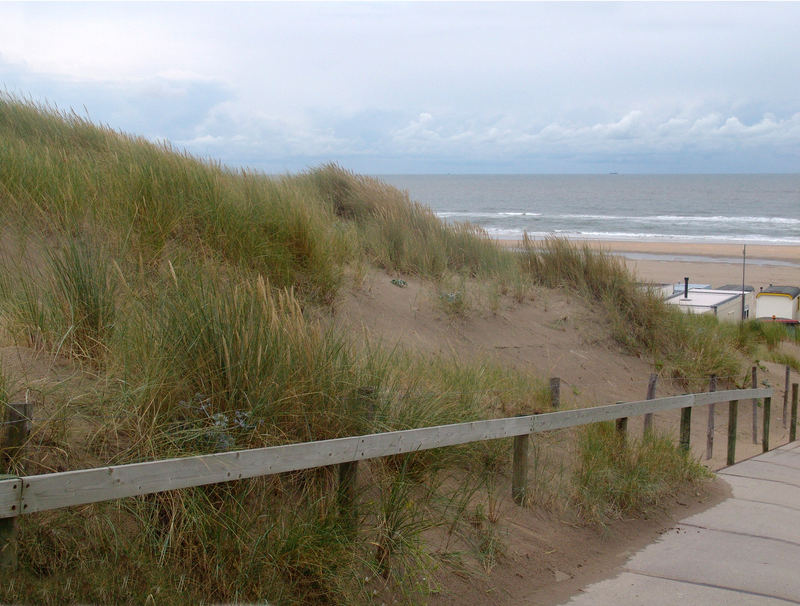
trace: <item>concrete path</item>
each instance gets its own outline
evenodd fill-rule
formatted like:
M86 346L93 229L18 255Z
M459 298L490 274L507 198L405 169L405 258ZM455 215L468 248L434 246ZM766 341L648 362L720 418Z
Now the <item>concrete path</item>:
M800 604L800 441L785 446L719 471L717 475L732 486L732 497L700 514L683 519L671 530L629 560L619 576L588 586L566 603L570 605L654 606L679 604L683 606L723 605L727 606Z

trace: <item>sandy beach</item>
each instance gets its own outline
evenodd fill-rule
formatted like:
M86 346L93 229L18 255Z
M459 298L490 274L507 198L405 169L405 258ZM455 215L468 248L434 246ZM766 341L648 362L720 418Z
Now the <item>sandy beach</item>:
M742 244L677 243L660 241L654 242L619 241L580 241L600 250L623 256L628 267L636 273L642 281L661 283L678 283L688 276L691 283L706 283L716 287L726 284L742 284ZM771 285L800 285L800 246L764 245L748 245L746 249L745 283L757 289ZM504 246L519 246L519 241L503 241Z

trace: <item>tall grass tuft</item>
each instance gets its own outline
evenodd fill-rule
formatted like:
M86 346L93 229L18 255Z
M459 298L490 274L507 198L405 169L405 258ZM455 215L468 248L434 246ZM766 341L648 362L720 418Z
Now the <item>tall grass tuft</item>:
M0 271L4 284L1 305L6 322L6 328L17 342L38 350L52 346L53 309L49 304L41 285L45 279L40 269L9 263L5 260L0 266Z
M289 492L280 482L242 481L228 488L208 487L175 491L86 508L53 512L34 522L22 517L19 526L22 565L11 583L0 586L0 597L9 601L52 605L76 602L106 604L145 604L158 597L158 603L175 604L262 602L285 604L351 603L364 602L355 598L362 566L358 556L366 551L346 535L337 517L334 498L316 496L312 490Z
M462 273L473 277L480 276L508 279L515 269L513 256L501 248L478 227L470 224L445 225L429 208L410 200L408 195L374 178L358 176L333 164L329 164L304 175L318 197L327 202L336 215L356 225L364 253L380 266L389 269L438 279L448 272Z
M616 430L612 423L599 423L582 428L579 440L579 465L574 476L577 503L583 518L595 523L602 523L629 515L644 513L657 506L666 496L674 494L682 486L709 477L709 472L688 454L680 450L669 438L650 434L640 441L625 440Z
M344 337L304 317L300 304L291 291L274 291L263 278L234 280L225 287L198 271L178 272L156 300L141 307L129 329L130 340L122 339L117 346L129 350L129 372L149 388L140 392L143 411L150 408L164 422L203 426L217 414L220 422L244 429L261 427L279 441L307 441L361 433L367 430L364 398L359 394L380 389L385 369L363 363ZM237 432L243 440L249 432ZM236 422L236 415L249 420Z
M0 293L9 331L23 343L38 349L44 348L68 357L73 357L98 365L103 363L116 322L116 281L111 269L111 258L104 249L79 238L69 238L62 245L44 250L42 262L36 263L7 256L0 260L0 275L4 284Z
M48 259L53 281L54 308L65 329L61 341L67 346L65 351L79 357L97 361L104 355L115 322L116 308L116 287L111 271L111 265L107 254L99 247L78 239L71 239L62 247L49 253Z
M770 352L768 359L782 365L788 366L796 372L800 372L800 359L790 354L782 352Z
M766 322L757 320L751 322L751 326L758 336L766 345L770 351L774 350L782 341L791 339L792 335L789 331L790 329L785 325L779 322Z

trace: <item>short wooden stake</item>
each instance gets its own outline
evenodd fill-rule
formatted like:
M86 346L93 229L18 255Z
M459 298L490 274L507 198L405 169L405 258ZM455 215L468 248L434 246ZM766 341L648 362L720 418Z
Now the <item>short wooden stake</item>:
M13 471L15 459L27 440L30 431L33 408L33 402L7 403L6 415L7 429L0 459L0 473L9 473ZM13 570L17 564L16 525L16 517L0 519L0 570Z
M646 399L651 400L655 398L657 379L658 375L654 373L651 373L649 379ZM645 436L652 431L653 421L653 413L646 413L644 417L644 422L643 431Z
M762 452L766 452L769 451L770 426L771 414L771 397L766 397L764 400L763 432L762 441Z
M358 464L357 460L338 464L338 480L339 480L337 497L340 515L343 525L349 534L354 535L357 530L356 484Z
M713 447L715 428L715 403L710 403L708 410L707 435L707 440L706 459L711 459L713 455ZM717 385L717 375L710 375L709 392L715 392Z
M627 434L628 418L624 417L616 420L616 430L624 444L625 440L626 442Z
M692 407L685 407L681 409L680 434L680 449L688 453L690 446L691 419Z
M797 417L798 403L798 383L793 383L792 386L791 420L790 425L790 436L789 440L792 442L796 440Z
M758 409L758 399L754 398L752 401L752 440L753 444L758 444L758 423L757 419L758 415L757 413ZM752 376L752 380L751 384L753 389L756 389L758 385L757 380L757 367L753 366L751 370Z
M735 461L736 440L737 434L738 408L738 401L734 400L729 402L728 436L727 465L733 465Z
M525 503L527 492L528 456L530 434L515 436L514 440L512 474L512 497L515 503L523 507Z
M616 419L615 424L616 431L620 438L623 445L625 444L627 438L627 434L628 418L626 417ZM615 404L622 404L623 402L619 401Z
M783 427L786 428L787 426L787 421L788 403L790 384L790 374L791 370L789 365L785 365L785 386L783 400L783 410L782 419Z
M560 377L554 377L550 379L551 406L555 410L560 408Z
M0 473L13 473L13 464L21 448L26 441L30 432L33 407L33 402L16 402L7 404L6 415L7 429L0 459Z

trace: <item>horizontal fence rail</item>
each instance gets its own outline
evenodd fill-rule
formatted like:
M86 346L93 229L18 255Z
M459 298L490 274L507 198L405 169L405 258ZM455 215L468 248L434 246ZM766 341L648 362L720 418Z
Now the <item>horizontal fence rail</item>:
M38 475L0 478L0 518L9 518L41 511L235 480L288 472L469 443L524 435L675 409L684 409L713 403L772 397L772 389L744 389L683 395L574 410L472 422L237 451Z
M650 413L742 399L771 397L772 389L763 388L761 389L751 389L733 390L691 394L615 404L590 408L532 415L534 419L532 433L540 432L642 415Z

